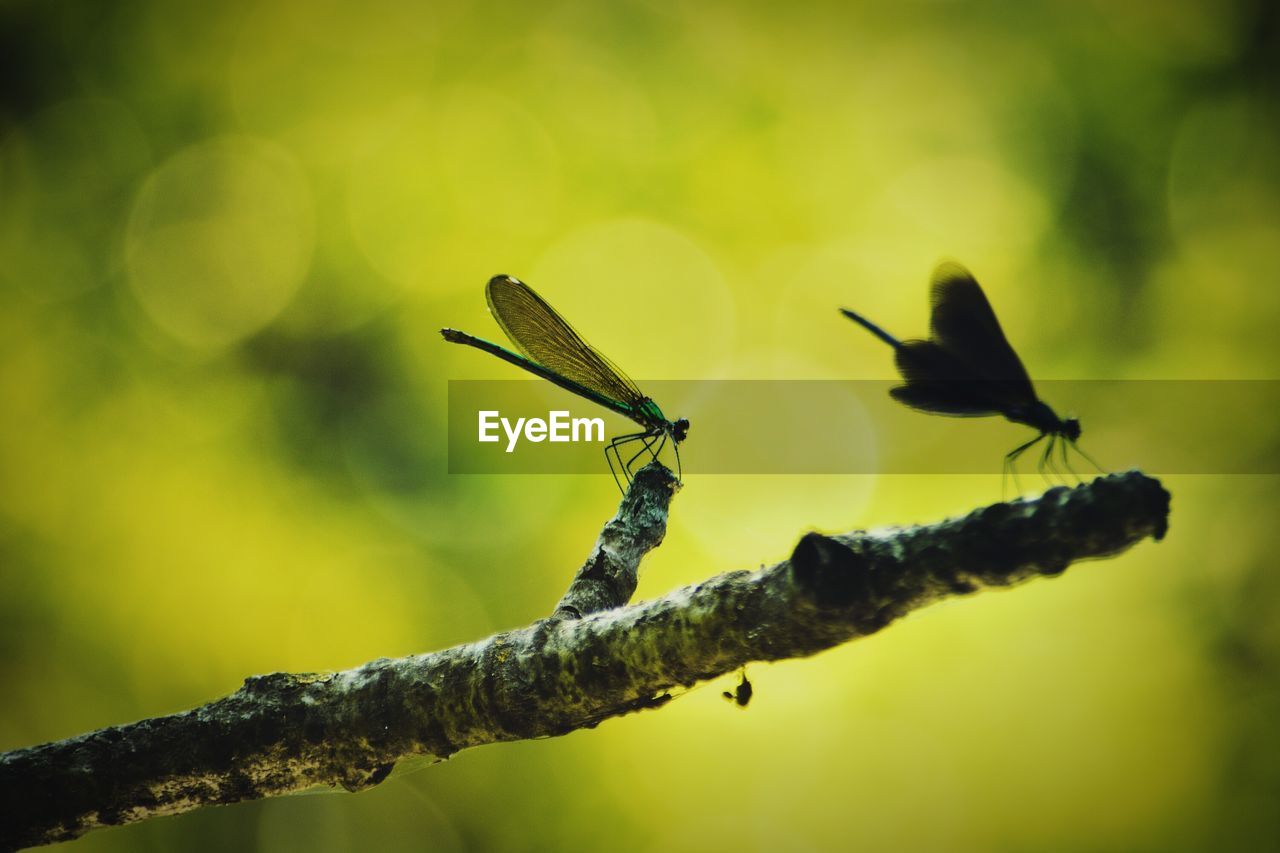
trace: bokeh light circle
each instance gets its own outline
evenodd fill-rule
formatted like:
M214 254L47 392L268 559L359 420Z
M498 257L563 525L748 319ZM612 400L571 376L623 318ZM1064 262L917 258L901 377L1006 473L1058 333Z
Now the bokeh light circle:
M283 149L251 138L233 137L197 144L170 158L147 178L134 204L126 239L126 261L130 288L149 318L172 337L192 347L211 348L229 345L261 329L275 318L292 299L307 273L315 238L315 218L310 188L302 170Z
M559 156L549 135L532 114L512 100L483 88L460 88L434 93L426 100L409 100L386 116L376 135L349 173L348 214L352 237L372 267L407 290L420 289L434 294L473 288L477 260L486 268L502 266L535 250L545 238L548 223L556 219L561 182Z
M636 379L708 378L728 358L736 326L736 307L723 277L712 258L688 236L665 225L642 219L619 219L590 224L568 235L549 249L530 272L528 282L569 318L587 338Z

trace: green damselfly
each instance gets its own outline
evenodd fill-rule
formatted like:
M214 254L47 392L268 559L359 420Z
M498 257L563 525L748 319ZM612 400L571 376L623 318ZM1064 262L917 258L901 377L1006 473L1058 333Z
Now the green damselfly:
M642 427L643 431L613 438L605 448L605 456L615 480L621 489L618 470L630 481L633 464L645 453L656 459L670 439L676 458L678 479L681 471L679 445L686 437L690 425L687 419L668 420L658 405L613 363L584 340L553 308L526 284L510 276L498 275L490 279L486 287L486 297L491 313L519 353L455 329L441 329L445 341L467 345L485 351L573 393L630 419ZM642 448L624 462L619 448L633 442L642 442Z

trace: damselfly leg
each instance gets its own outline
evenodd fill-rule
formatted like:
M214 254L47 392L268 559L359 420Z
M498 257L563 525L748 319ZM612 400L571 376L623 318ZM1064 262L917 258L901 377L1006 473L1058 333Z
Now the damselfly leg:
M1100 473L1105 475L1108 472L1100 466L1095 460L1081 449L1076 442L1071 442L1071 446L1073 450L1084 458Z
M634 433L613 438L605 448L604 453L612 475L619 490L625 492L625 487L618 476L618 470L622 471L629 485L631 478L623 462L618 448L630 442L644 438L649 433ZM617 468L614 464L615 459L617 460Z
M1004 495L1007 484L1007 477L1011 474L1015 485L1015 489L1020 495L1021 489L1015 465L1018 458L1027 450L1046 437L1048 433L1042 433L1012 450L1005 456L1002 477L1002 496Z
M1058 467L1053 452L1055 448L1061 441L1066 441L1056 434L1049 434L1049 439L1041 458L1038 468L1043 478L1051 485L1056 485L1060 482L1063 486L1068 484L1065 475Z

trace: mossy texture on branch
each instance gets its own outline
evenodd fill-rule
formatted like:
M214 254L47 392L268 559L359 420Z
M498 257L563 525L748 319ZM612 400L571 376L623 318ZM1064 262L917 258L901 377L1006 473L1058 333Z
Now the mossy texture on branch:
M1161 538L1166 530L1170 496L1158 482L1137 472L1111 475L1073 489L1055 488L1038 498L998 504L938 524L829 536L812 533L801 539L790 560L760 570L725 573L651 601L627 606L642 556L661 542L675 482L666 469L653 464L641 471L552 616L530 626L431 654L376 660L354 670L320 674L276 674L249 678L239 691L191 711L142 721L0 755L0 846L7 848L73 838L91 829L326 785L358 790L382 782L397 761L417 755L441 760L466 747L567 733L628 712L661 705L670 698L669 690L734 671L748 662L804 656L878 630L903 614L942 597L1058 574L1073 561L1115 554L1147 537Z

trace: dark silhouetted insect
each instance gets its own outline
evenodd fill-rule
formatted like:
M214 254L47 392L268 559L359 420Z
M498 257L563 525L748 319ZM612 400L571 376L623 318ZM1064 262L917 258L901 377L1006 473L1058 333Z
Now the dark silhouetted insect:
M741 673L740 682L732 692L728 691L723 691L722 696L727 700L734 702L739 708L745 708L751 700L753 693L753 687L750 681L748 680L744 669Z
M510 276L498 275L488 281L486 296L491 313L519 353L460 331L448 328L440 330L445 340L481 349L582 397L628 418L640 425L644 431L613 438L605 448L605 456L615 480L621 489L614 458L629 483L633 464L646 451L656 460L670 438L675 453L678 479L680 475L679 445L685 438L690 425L687 419L668 420L655 402L644 394L620 369L586 342L558 313L526 284ZM637 440L643 447L624 463L619 448Z
M1047 437L1048 441L1038 463L1039 471L1056 471L1052 454L1055 444L1060 448L1062 464L1076 477L1067 459L1068 445L1101 470L1076 444L1082 429L1076 417L1061 418L1040 399L1021 361L1008 342L985 295L969 271L955 262L939 264L933 275L931 294L931 337L927 340L899 340L860 314L845 308L842 313L894 348L896 366L906 384L891 388L890 395L896 400L919 411L952 416L999 416L1036 429L1040 434L1010 451L1005 457L1004 471L1013 471L1016 487L1017 479L1014 463L1020 455Z

